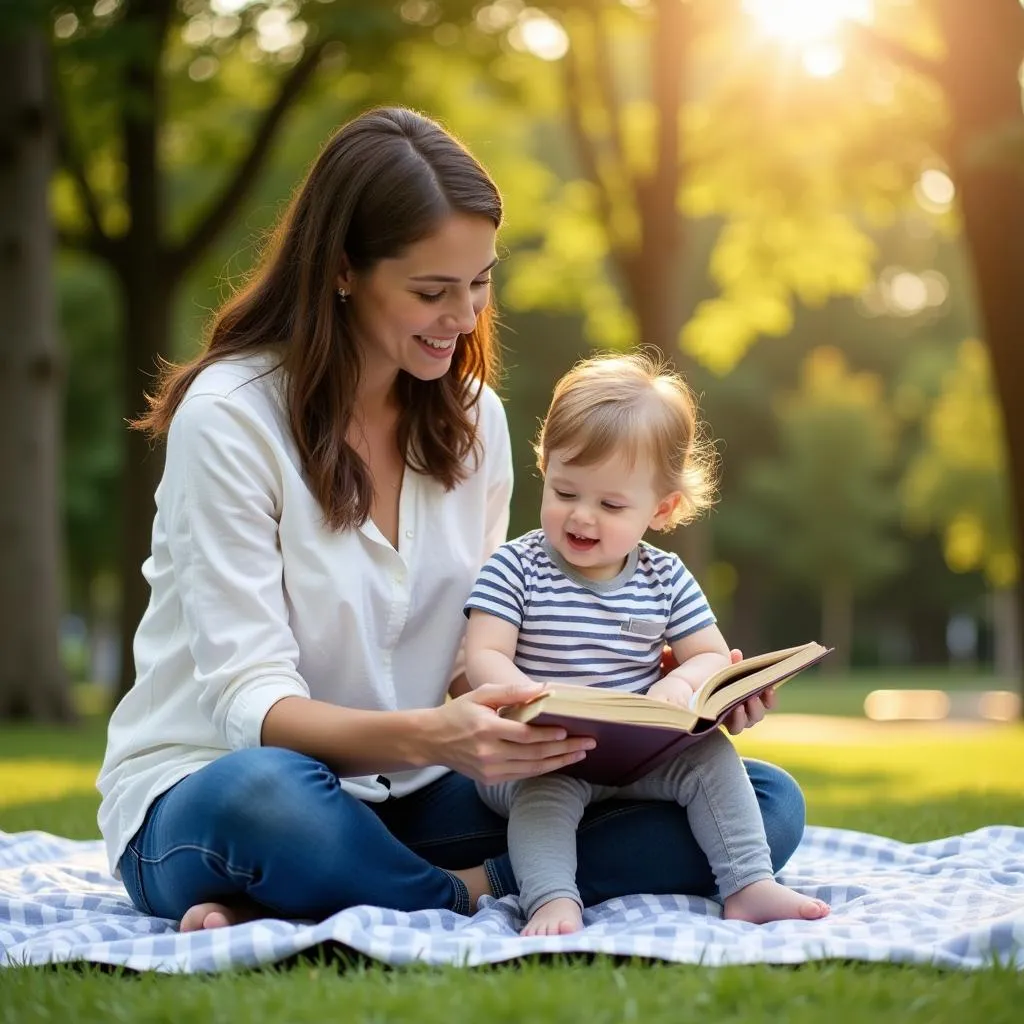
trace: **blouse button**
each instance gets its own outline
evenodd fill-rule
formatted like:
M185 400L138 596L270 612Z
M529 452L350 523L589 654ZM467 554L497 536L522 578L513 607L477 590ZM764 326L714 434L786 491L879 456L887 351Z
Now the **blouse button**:
M409 530L405 530L405 536L408 540L413 538L413 531Z

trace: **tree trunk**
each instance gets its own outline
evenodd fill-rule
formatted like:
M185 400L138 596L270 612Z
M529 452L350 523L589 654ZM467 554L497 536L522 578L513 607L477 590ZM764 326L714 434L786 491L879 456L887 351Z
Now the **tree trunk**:
M850 586L845 580L832 578L824 581L822 587L822 642L826 645L834 648L834 654L823 663L823 670L828 674L837 674L848 671L851 664L853 624L853 600Z
M54 155L54 131L49 94L48 47L40 31L0 41L0 315L4 324L0 334L0 459L0 541L3 551L0 573L0 718L66 720L73 717L69 688L59 657L58 636L60 605L60 539L57 485L59 456L60 376L54 290L54 236L47 205Z
M911 636L913 662L920 665L948 665L949 653L946 641L947 608L922 607L918 601L906 610L906 620Z
M730 646L740 648L747 657L765 649L762 625L766 598L764 591L764 575L757 563L747 562L737 564L737 579L728 631L726 638Z
M1017 679L1022 671L1022 649L1020 623L1019 593L1016 587L994 589L990 596L990 610L994 644L994 664L996 675L1002 680Z
M125 434L125 470L122 482L121 504L120 569L121 581L119 695L123 695L134 683L135 675L133 651L134 634L149 601L149 588L141 572L142 564L149 555L155 506L154 495L163 467L163 448L152 446L144 434L131 430ZM157 262L150 251L149 259L142 257L122 283L124 336L121 341L123 402L126 415L133 417L142 412L142 395L151 389L158 356L168 353L170 308L172 300L165 283L156 273Z
M619 250L614 254L629 305L637 319L639 344L656 348L693 385L693 361L680 350L679 337L688 310L684 301L680 279L690 235L678 204L678 193L686 170L679 129L685 82L694 33L693 12L678 0L656 0L649 38L651 78L650 85L651 98L658 112L655 162L652 175L635 180L636 213L640 226L640 243L637 251ZM713 536L710 521L705 514L666 538L663 545L677 552L698 581L705 579L712 560Z
M690 365L680 350L678 341L682 320L675 269L680 266L684 241L683 226L681 222L674 227L665 223L652 230L654 237L646 238L643 248L636 258L630 261L626 274L630 305L638 320L640 344L653 346L691 382ZM713 537L708 512L672 533L659 536L658 543L680 555L689 570L699 582L705 580L712 560ZM671 219L663 215L662 223Z
M1019 73L1024 46L1024 11L1010 0L993 0L983 5L964 4L959 0L943 0L939 8L948 51L941 75L951 113L948 157L958 190L965 238L971 259L977 304L980 312L1005 426L1009 481L1013 502L1018 556L1024 556L1024 289L1019 280L1024 261L1024 178L1020 155L1024 130ZM1018 582L1017 630L1024 634L1024 607ZM1018 683L1024 695L1024 677L1018 673Z
M170 319L177 278L172 272L164 240L162 179L158 162L158 138L163 109L159 58L167 29L170 7L167 0L148 0L135 10L141 37L147 41L126 64L124 88L131 100L123 107L123 134L127 204L131 212L131 225L121 244L116 270L122 291L123 308L122 369L123 407L126 418L143 413L144 394L152 389L159 356L169 356ZM140 569L150 552L155 491L162 469L162 450L153 448L143 434L128 430L125 441L125 474L122 486L120 567L122 591L120 623L121 634L120 693L125 693L134 683L133 636L148 602L149 590Z

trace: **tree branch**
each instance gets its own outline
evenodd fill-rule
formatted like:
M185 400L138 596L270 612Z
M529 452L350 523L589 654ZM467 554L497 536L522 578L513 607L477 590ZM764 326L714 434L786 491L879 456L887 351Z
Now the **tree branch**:
M235 169L228 183L187 238L170 252L170 272L176 276L182 274L198 259L234 216L256 179L285 115L297 99L318 66L323 50L323 44L319 43L309 47L284 78L274 102L264 111L248 152Z
M61 248L97 258L106 261L117 269L122 244L121 240L104 235L100 237L92 233L85 233L70 231L63 228L56 228L57 243Z
M869 26L852 21L845 27L852 40L866 51L882 57L906 69L934 80L940 85L944 84L943 63L923 55L911 49L904 44L887 36L882 35Z

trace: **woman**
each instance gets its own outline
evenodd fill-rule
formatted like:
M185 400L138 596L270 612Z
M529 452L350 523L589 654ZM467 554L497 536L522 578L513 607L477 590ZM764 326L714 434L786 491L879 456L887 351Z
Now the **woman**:
M480 895L516 892L505 849L505 822L479 802L473 782L523 779L584 758L593 741L501 719L496 708L533 697L540 687L467 687L459 663L463 604L482 562L505 538L512 479L508 431L501 403L488 385L496 371L489 288L502 207L497 189L477 162L438 125L406 109L367 112L337 132L316 161L249 284L217 314L205 351L187 365L169 369L139 426L167 440L150 556L143 567L152 595L135 639L136 684L113 713L99 787L103 796L99 818L111 863L141 911L181 921L182 930L217 927L255 916L317 919L364 902L406 910L433 907L471 913ZM579 885L587 904L634 891L713 892L709 867L676 806L609 802L590 810L579 831ZM756 789L776 869L789 857L803 832L803 801L795 782L775 767L751 762L746 766ZM733 732L764 715L757 701L732 718ZM654 847L673 850L671 858L640 856Z

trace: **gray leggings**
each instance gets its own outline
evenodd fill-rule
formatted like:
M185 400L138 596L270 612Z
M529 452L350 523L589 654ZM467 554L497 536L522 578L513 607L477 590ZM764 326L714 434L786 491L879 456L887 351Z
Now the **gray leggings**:
M763 823L756 797L740 758L724 733L719 730L687 748L677 759L658 766L644 778L622 787L599 786L562 774L549 774L521 781L478 787L481 797L493 810L509 818L508 844L511 863L520 888L520 906L528 919L540 906L558 897L568 897L583 906L576 883L576 829L588 803L611 798L674 801L686 808L690 826L714 873L721 899L756 881L773 875ZM664 855L664 851L651 851L653 857Z

